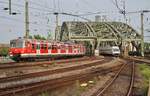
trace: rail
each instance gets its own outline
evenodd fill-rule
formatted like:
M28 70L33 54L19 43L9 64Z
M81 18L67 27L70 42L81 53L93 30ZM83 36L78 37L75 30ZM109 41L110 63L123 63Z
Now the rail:
M134 65L135 62L133 60L132 67L132 72L130 85L128 92L126 96L132 96L131 93L132 95L132 91L134 83L135 71L135 63Z
M60 87L61 86L67 85L73 83L75 80L86 79L93 77L97 75L96 73L99 72L97 73L102 74L105 70L107 73L108 69L109 71L114 69L116 68L109 67L111 68L102 69L104 68L100 69L100 66L97 66L96 70L94 66L94 70L91 66L90 68L89 66L90 70L88 69L90 71L86 71L86 70L83 72L74 72L77 74L72 75L74 74L71 74L67 76L67 75L60 78L57 78L53 79L40 82L36 83L29 84L23 85L22 86L24 87L18 86L14 87L16 88L11 88L10 90L0 91L0 96L7 96L13 93L16 95L17 93L19 94L24 93L30 91L31 93L35 90L39 90L37 91L39 92L43 90L43 92L45 88L45 91L47 87L50 87L50 89L55 89ZM99 64L103 64L101 63L99 62ZM97 61L96 66L98 63ZM107 60L106 60L107 62L109 61ZM117 68L116 64L114 67L116 66ZM120 63L118 64L120 65ZM118 67L120 68L120 66Z
M142 62L145 63L150 64L150 59L147 59L135 57L128 57L124 59L126 59L133 60L138 62Z
M84 61L89 60L93 60L97 58L95 57L90 58L88 57L83 57L81 58L69 59L63 60L49 61L35 62L23 62L19 63L13 62L5 64L0 64L0 69L5 69L12 68L10 69L14 68L27 67L39 66L44 65L48 65L54 63L68 63L80 61L82 61L86 60Z
M109 87L112 86L112 85L116 80L119 76L120 74L123 70L127 64L123 64L120 69L116 74L112 80L106 85L105 84L104 88L101 88L99 89L93 94L90 96L102 96L106 91L106 89L107 91ZM131 75L130 84L127 92L125 96L131 96L134 83L135 67L135 65L133 61L132 64L132 70Z

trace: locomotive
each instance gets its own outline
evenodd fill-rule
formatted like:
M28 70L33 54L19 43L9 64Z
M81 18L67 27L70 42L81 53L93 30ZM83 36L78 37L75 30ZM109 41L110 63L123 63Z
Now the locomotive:
M85 51L85 46L82 44L78 44L70 42L60 42L44 40L29 39L21 38L16 38L18 39L11 40L10 43L10 49L9 53L11 58L16 61L33 60L43 58L51 58L56 57L73 56L82 56L84 55L86 50Z

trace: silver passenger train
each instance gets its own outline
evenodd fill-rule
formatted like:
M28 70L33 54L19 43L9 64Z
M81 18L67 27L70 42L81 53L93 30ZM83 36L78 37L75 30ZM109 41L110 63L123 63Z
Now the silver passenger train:
M119 56L120 54L120 50L118 46L109 46L105 47L100 47L99 50L100 54L104 55L108 55Z

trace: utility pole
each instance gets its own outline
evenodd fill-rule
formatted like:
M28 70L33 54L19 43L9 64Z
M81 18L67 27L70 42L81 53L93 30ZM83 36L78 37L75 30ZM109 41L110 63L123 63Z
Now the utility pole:
M126 11L126 4L125 0L121 2L123 2L123 12L125 23L127 24Z
M141 55L144 56L144 28L143 25L144 27L143 20L144 16L144 12L141 12Z
M144 13L146 13L150 12L150 10L143 10L140 12L141 18L141 55L144 56L144 20L143 22L144 18Z
M29 15L28 12L29 14L28 9L28 2L29 1L25 0L25 38L28 39L29 37Z
M11 11L11 0L9 0L9 14L10 16L12 12Z
M58 21L58 14L60 13L55 12L54 15L56 15L56 23L55 36L55 42L57 39L57 37L59 33L59 29L58 26L59 28Z

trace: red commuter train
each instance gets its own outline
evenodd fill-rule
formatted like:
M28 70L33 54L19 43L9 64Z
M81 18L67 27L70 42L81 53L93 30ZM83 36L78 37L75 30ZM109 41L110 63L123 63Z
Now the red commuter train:
M10 43L10 51L9 53L11 58L15 60L16 61L29 60L33 60L43 58L48 58L64 56L80 56L85 55L85 46L81 44L78 44L66 42L60 42L44 40L29 39L19 38L17 39L11 40Z

